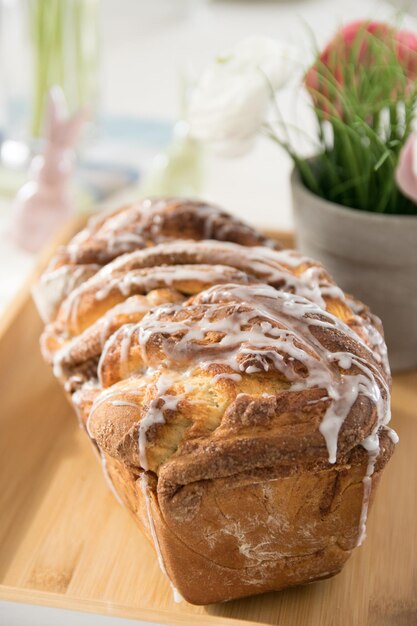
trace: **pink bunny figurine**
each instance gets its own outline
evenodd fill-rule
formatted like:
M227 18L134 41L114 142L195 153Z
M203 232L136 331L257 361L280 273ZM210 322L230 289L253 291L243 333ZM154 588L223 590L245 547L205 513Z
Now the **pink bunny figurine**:
M47 105L45 143L42 154L34 157L30 168L31 178L17 193L13 209L14 213L14 237L17 243L26 250L37 253L51 236L75 211L69 188L70 179L73 172L75 154L74 147L79 136L82 125L88 115L83 110L68 118L66 114L67 109L64 94L60 87L52 87L49 92Z

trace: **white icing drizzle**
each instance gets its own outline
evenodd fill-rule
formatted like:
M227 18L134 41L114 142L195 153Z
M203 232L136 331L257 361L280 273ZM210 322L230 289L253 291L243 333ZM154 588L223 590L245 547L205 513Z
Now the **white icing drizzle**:
M372 433L360 443L368 453L368 462L365 475L362 480L363 486L363 495L362 506L359 523L359 531L358 535L357 546L361 546L366 538L366 525L370 499L372 488L372 479L378 457L380 453L379 433L380 425L378 422ZM384 424L383 427L394 445L399 442L399 438L396 432Z
M103 365L108 356L108 351L121 336L121 339L119 357L119 367L121 375L120 377L123 378L123 373L125 369L133 335L136 330L136 326L133 324L125 324L108 338L104 345L98 364L97 372L99 381L103 385L102 371Z
M52 321L61 302L76 288L85 280L99 270L99 266L93 265L89 265L76 267L65 265L51 271L46 271L32 289L32 294L39 313L45 324Z
M77 261L79 251L82 244L86 242L89 238L91 233L88 227L85 229L80 231L70 242L66 247L66 251L69 256L71 263L76 263ZM91 219L91 225L96 221Z
M170 395L166 393L173 384L172 379L166 374L162 373L158 378L156 382L156 390L157 394L155 398L151 400L145 413L139 423L138 432L138 440L139 460L141 467L145 470L149 469L146 451L147 437L147 432L152 426L165 423L164 413L164 409L175 410L181 398L181 395Z
M129 250L132 248L132 244L137 247L145 247L145 242L143 236L139 234L132 232L119 232L117 233L113 232L108 235L107 244L107 250L111 255L117 253L118 251Z
M102 452L100 451L101 464L105 480L109 489L117 501L120 505L124 506L124 504L114 486L108 471L107 467L107 463L105 458Z
M87 285L91 282L87 281L81 285L73 290L64 301L61 307L60 312L64 317L67 322L71 324L75 328L77 327L78 309L80 301L80 295L85 287Z
M399 441L399 437L395 430L387 426L384 426L385 430L386 430L389 437L392 442L392 443L396 445Z
M334 463L336 459L338 434L345 418L359 395L363 395L369 398L376 407L378 416L378 429L383 420L390 421L389 404L383 399L380 388L376 382L375 373L365 361L359 357L345 353L328 353L328 361L335 360L342 369L348 370L354 365L364 373L361 374L345 376L342 383L335 389L328 390L329 396L333 401L327 410L319 428L327 443L329 454L329 462ZM382 383L389 399L389 389L384 380L378 375L378 381Z
M324 306L323 295L344 300L344 295L341 289L332 284L321 266L291 250L272 250L261 247L245 247L234 243L214 240L194 242L180 240L159 245L143 250L136 251L118 258L111 265L110 272L130 271L134 269L155 266L158 261L158 256L162 256L166 259L170 259L169 265L175 265L177 258L182 258L182 264L186 265L193 262L201 264L210 262L214 259L219 264L247 272L251 275L255 274L264 282L277 285L281 284L283 289L291 291ZM293 271L304 264L308 266L298 275ZM104 269L99 275L104 275Z
M124 400L114 400L110 401L110 403L112 406L121 407L127 406L131 407L135 409L140 409L140 407L138 404Z
M362 507L360 516L357 546L361 546L366 537L366 525L370 498L372 487L372 478L377 460L380 452L379 436L378 432L374 432L360 443L368 451L368 461L366 473L362 481L363 483L363 494Z
M387 348L383 335L379 331L376 326L379 321L375 315L369 313L369 320L361 316L361 314L366 308L362 303L355 300L350 297L345 296L346 303L352 310L356 316L357 323L362 327L366 334L367 340L373 351L375 359L381 363L386 374L390 375L390 369Z
M165 423L164 410L175 410L184 394L180 394L174 395L167 393L174 382L170 376L161 370L154 370L148 369L148 375L146 379L142 378L140 386L151 385L156 389L156 396L149 402L147 406L142 402L141 404L126 399L126 394L130 395L140 395L140 390L132 390L127 385L118 385L116 389L110 387L102 392L96 399L90 412L87 422L87 431L92 438L94 438L89 428L90 422L95 411L104 403L110 404L115 407L130 407L142 413L138 426L138 451L140 467L145 470L149 469L146 450L147 444L147 434L150 428L156 425ZM151 379L154 377L155 381Z
M96 389L95 390L99 391L98 383L97 380L88 380L81 385L73 394L72 392L71 400L75 409L77 415L79 419L79 425L81 429L82 427L83 417L81 413L81 407L83 400L83 395L90 390Z
M121 351L124 357L128 353L130 346L128 334L129 329L134 325L130 324L125 324L109 336L109 331L112 324L119 316L138 314L144 314L149 311L150 306L143 302L138 300L138 296L134 296L115 306L95 322L95 327L99 333L102 349L99 364L107 350L106 345L107 341L120 332L124 338ZM56 377L61 378L64 373L64 364L69 364L71 361L71 351L81 342L85 341L85 334L91 335L92 327L88 327L82 334L68 341L52 355L53 371ZM97 371L100 379L100 364ZM124 361L121 361L121 366L123 366ZM98 354L90 356L98 356Z
M102 347L103 348L109 336L109 331L112 321L112 317L107 314L102 317L99 321L102 327L100 334L100 343Z
M168 576L164 563L162 555L153 520L148 492L148 482L146 473L142 471L139 481L142 492L145 500L145 504L148 522L148 526L155 549L159 566L161 570L167 577L172 590L174 602L179 603L183 600L182 596L173 584Z
M95 299L100 300L105 299L113 289L119 290L122 295L126 297L130 295L134 287L140 287L141 291L148 292L161 286L161 285L169 287L180 282L196 281L206 284L215 284L222 279L225 273L233 271L233 268L229 268L221 265L205 265L201 266L195 265L176 265L172 266L163 266L129 271L122 275L109 278L106 285L100 288L95 294ZM241 274L242 281L247 282L249 278L244 274L235 270L236 274Z
M264 257L269 258L273 260L277 259L282 261L286 265L293 268L296 268L305 263L311 263L311 259L302 255L297 251L292 249L284 249L280 250L270 249L269 247L265 249L264 246L256 246L250 249L256 251Z
M219 380L224 379L229 379L235 382L239 382L242 380L242 376L240 374L236 373L223 372L223 373L218 374L213 377L213 381L216 382Z
M133 332L135 328L134 325L129 324L122 326L121 331L122 339L120 347L120 364L121 376L123 379L123 374L127 360L132 339ZM101 371L100 364L99 365L99 371ZM102 351L105 353L105 350Z
M118 385L116 389L112 387L103 390L95 399L91 408L86 424L86 430L91 439L95 439L93 434L90 429L90 424L93 416L99 407L100 407L105 403L110 403L119 399L127 394L130 396L137 396L141 395L139 391L130 389L128 385ZM139 410L140 406L133 403L130 403ZM120 404L114 406L121 406L126 404L126 400Z

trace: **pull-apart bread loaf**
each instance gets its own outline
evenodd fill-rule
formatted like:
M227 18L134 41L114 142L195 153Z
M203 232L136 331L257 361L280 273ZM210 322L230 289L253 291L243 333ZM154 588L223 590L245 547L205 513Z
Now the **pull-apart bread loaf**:
M55 256L36 289L36 301L47 323L41 340L42 350L73 403L81 423L100 452L106 472L117 494L154 544L160 564L174 586L190 603L207 604L326 578L340 571L354 547L364 539L368 508L381 472L393 452L396 436L387 426L390 415L390 376L381 324L368 309L338 288L320 264L279 246L217 208L184 200L148 200L95 219Z

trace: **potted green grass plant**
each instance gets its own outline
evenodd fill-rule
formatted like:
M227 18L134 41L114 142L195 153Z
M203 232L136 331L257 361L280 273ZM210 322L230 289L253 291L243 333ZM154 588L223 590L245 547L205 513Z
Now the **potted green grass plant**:
M309 96L316 125L316 149L313 155L301 155L295 146L283 137L281 120L277 123L268 113L268 108L291 69L294 51L256 41L219 58L201 77L190 103L191 125L196 136L224 154L239 154L250 145L256 132L261 131L286 149L295 164L291 180L297 244L302 253L320 259L344 289L368 304L383 320L393 370L417 367L417 136L413 130L416 118L417 92L417 38L414 34L379 22L363 21L351 23L340 29L303 75L303 82Z

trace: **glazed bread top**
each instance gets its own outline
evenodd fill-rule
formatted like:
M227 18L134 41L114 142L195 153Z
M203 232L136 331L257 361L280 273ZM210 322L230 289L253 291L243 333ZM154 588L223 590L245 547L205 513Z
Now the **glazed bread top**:
M215 206L199 201L170 198L154 198L141 201L91 218L86 227L75 236L69 244L60 248L52 259L47 270L34 290L34 297L40 313L46 323L53 320L61 303L71 291L98 271L101 267L120 255L136 250L150 247L163 242L179 239L201 240L208 239L235 242L245 246L265 245L277 249L279 245L248 225Z
M107 341L99 363L99 378L105 390L95 400L88 421L89 432L105 451L131 465L158 473L173 457L189 465L193 459L193 481L234 472L290 462L294 469L312 462L341 461L359 443L376 431L388 418L389 378L376 353L342 320L309 300L260 283L217 285L182 303L163 305L152 310L138 323L124 326Z
M90 270L64 294L42 336L42 351L70 393L91 436L103 451L132 467L151 471L169 485L251 471L297 471L300 467L325 466L330 462L347 463L351 452L361 442L367 449L375 445L389 418L390 376L380 322L360 303L342 293L321 265L291 250L274 249L270 241L218 210L190 202L156 201L149 205L145 202L97 220L56 256L46 275L72 265L74 272L89 266ZM192 239L208 237L233 240L170 241L177 234Z

